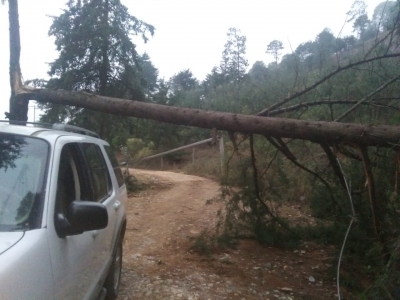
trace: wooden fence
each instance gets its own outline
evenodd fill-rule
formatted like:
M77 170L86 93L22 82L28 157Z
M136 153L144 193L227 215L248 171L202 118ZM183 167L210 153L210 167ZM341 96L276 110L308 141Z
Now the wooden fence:
M209 138L209 139L204 140L187 145L173 149L160 153L152 155L133 161L129 161L127 151L123 151L126 157L125 163L126 167L125 173L128 174L128 170L129 166L130 165L134 167L139 162L143 161L160 157L161 167L162 170L163 166L163 156L172 153L182 150L188 149L191 148L193 149L192 154L192 162L194 162L195 158L195 147L204 144L208 143L213 142L213 138ZM217 138L219 142L220 161L220 165L221 171L223 170L224 158L225 153L223 137L222 136Z

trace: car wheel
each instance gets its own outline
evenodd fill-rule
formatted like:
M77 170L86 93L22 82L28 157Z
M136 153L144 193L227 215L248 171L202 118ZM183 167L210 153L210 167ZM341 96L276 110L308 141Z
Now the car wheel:
M104 286L106 288L107 292L105 300L112 300L116 299L118 295L121 275L122 267L122 255L123 251L122 242L118 242L118 243L111 267L107 276Z

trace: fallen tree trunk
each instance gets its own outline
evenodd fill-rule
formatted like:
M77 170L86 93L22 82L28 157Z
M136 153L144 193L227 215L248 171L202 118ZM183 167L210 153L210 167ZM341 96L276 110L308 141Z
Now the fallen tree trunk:
M341 144L365 146L377 146L397 148L400 141L400 126L373 126L357 124L333 122L313 121L265 117L250 115L245 115L168 106L94 95L83 92L74 92L62 90L36 89L25 87L18 92L20 97L38 101L75 106L118 115L149 119L173 124L206 128L217 128L221 130L251 134L260 134L266 136L307 140L318 143L333 144Z

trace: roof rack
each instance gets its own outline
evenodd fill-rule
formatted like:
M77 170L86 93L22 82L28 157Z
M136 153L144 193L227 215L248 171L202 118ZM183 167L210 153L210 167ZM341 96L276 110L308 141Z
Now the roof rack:
M33 127L47 128L50 129L52 128L52 124L47 123L33 122L22 121L14 120L0 120L1 123L8 123L11 125L19 125L23 126L30 125Z
M84 128L67 124L59 123L54 123L54 124L35 122L30 122L11 120L0 120L0 122L4 123L8 123L11 125L23 125L21 126L31 125L32 127L36 127L50 129L61 131L76 133L93 137L100 138L98 134L94 132Z
M60 123L56 123L52 125L52 129L62 131L71 132L80 134L94 137L99 138L99 136L98 134L94 132L80 127L67 124Z

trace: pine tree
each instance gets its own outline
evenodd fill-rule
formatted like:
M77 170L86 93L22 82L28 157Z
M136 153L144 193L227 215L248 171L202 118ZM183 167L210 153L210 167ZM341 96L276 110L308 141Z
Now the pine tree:
M48 34L55 37L56 48L59 52L59 57L51 63L49 73L52 77L48 83L47 87L91 92L105 96L121 97L126 99L145 100L145 96L153 89L157 76L157 70L152 66L147 54L140 56L136 51L135 45L131 40L131 36L140 35L146 42L154 33L154 27L130 15L127 8L118 0L68 0L66 9L59 17L53 17L53 23ZM42 120L51 122L67 120L72 123L96 129L102 134L106 135L104 116L95 113L80 109L57 107L53 105L45 105L46 113ZM147 82L149 79L154 82Z
M281 41L277 40L273 40L268 44L266 53L272 54L274 58L275 64L278 64L278 61L281 54L281 50L283 50L284 49L283 44Z
M248 61L245 59L246 49L246 37L240 34L240 30L233 28L229 28L227 35L228 39L225 45L220 66L220 72L224 75L226 82L236 81L240 81L245 76L248 65Z

